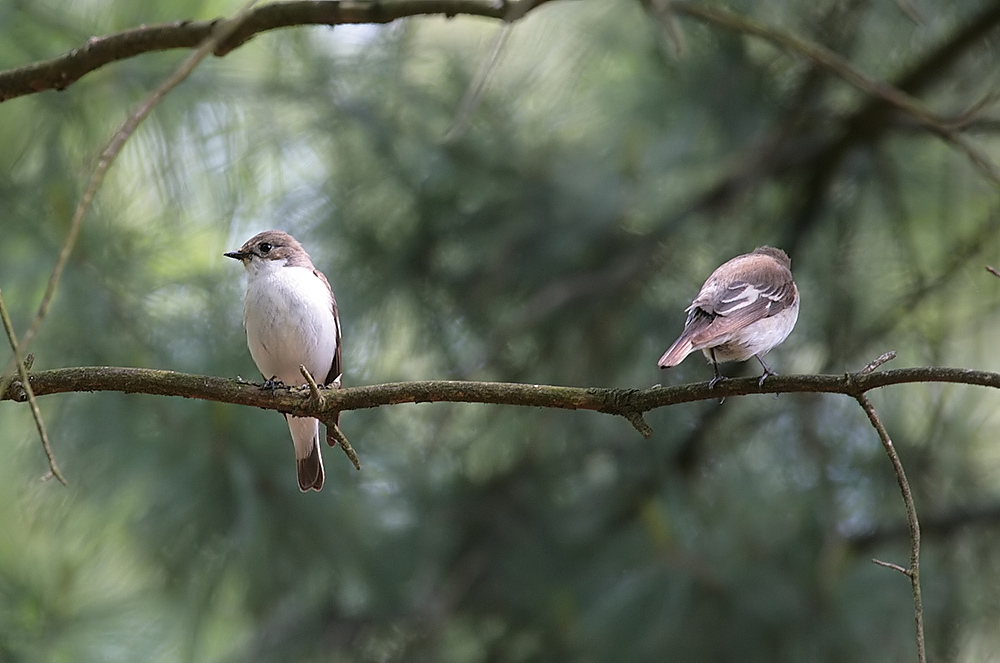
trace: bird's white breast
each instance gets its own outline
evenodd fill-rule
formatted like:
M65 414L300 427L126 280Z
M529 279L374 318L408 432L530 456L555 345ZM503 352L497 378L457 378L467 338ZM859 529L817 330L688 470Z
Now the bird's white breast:
M249 349L256 364L265 378L275 377L290 385L300 385L306 383L297 366L303 363L318 382L323 384L331 367L337 343L336 321L333 315L332 296L326 284L307 267L286 267L283 261L255 261L248 270L248 286L244 317Z

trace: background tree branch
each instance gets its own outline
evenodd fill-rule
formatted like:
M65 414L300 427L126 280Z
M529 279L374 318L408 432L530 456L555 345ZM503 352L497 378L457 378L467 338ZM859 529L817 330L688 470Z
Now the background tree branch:
M503 19L509 15L521 16L551 0L519 0L515 2L497 2L490 0L396 0L391 2L306 0L266 4L252 10L238 28L215 48L214 54L221 57L244 44L258 34L280 28L308 25L381 24L412 16L444 15L449 18L464 15ZM161 25L143 26L103 37L93 37L84 45L55 58L0 72L0 102L47 90L64 90L85 75L111 63L146 53L182 48L195 48L210 36L219 19L208 21L193 21L183 20Z

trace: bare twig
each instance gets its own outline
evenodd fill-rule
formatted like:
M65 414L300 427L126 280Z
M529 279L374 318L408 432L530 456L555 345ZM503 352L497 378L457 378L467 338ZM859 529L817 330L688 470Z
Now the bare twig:
M55 477L65 486L67 482L57 465L54 453L38 406L28 378L28 370L31 363L30 359L17 362L17 369L25 396L29 404L50 469L51 475ZM15 358L20 356L19 346L14 328L1 292L0 293L0 316ZM6 389L6 377L0 381L0 388Z
M1000 277L1000 271L999 271L991 266L986 266L986 270L992 274L998 277Z
M324 422L327 427L328 438L332 436L337 444L342 448L357 470L361 469L359 458L353 447L338 425L339 410ZM318 410L324 410L325 399L316 381L306 367L300 363L300 371L308 383L311 401Z
M328 422L327 427L328 433L331 433L357 470L361 470L361 465L357 454L347 438L336 423Z
M511 33L513 22L505 21L500 27L492 43L490 51L481 65L474 78L464 94L455 117L445 134L444 140L448 142L453 141L461 137L468 128L471 118L479 104L483 93L494 72Z
M310 390L311 397L317 408L322 409L325 402L325 400L316 381L306 367L303 364L299 364L300 372L306 380Z
M905 506L910 543L910 564L907 568L873 559L874 563L901 571L910 578L914 605L917 650L919 663L926 663L926 656L924 636L922 599L919 564L920 558L920 527L910 487L903 466L886 429L869 398L864 393L856 395L856 399L865 412L876 431L895 472Z
M880 560L876 558L872 558L872 563L887 568L897 571L908 577L912 577L910 570L897 564Z
M444 141L451 141L460 137L466 131L486 87L495 71L501 55L505 48L514 24L525 16L530 11L547 0L524 0L515 3L503 2L499 4L506 12L498 32L495 37L488 55L481 65L460 103L458 111L451 125L445 133Z
M897 354L896 350L892 350L884 353L864 367L860 372L862 374L866 374L871 373L884 364L896 358Z

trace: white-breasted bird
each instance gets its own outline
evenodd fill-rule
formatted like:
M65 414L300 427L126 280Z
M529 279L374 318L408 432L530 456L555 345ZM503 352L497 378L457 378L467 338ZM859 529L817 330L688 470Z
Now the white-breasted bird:
M280 382L290 386L306 384L298 366L304 365L317 381L338 388L342 386L341 329L335 296L325 275L313 265L311 258L299 242L286 232L271 230L256 234L238 250L223 255L240 261L247 270L248 280L244 312L244 322L249 350L268 387ZM322 489L325 479L319 433L319 419L286 416L294 445L299 488L303 491ZM333 446L336 442L328 431L327 440Z

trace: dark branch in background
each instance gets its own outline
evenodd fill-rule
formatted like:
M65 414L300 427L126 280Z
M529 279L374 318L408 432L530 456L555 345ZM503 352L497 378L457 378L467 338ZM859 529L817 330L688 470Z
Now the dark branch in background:
M780 48L809 60L818 67L830 72L855 87L869 94L872 99L878 100L879 108L894 109L905 112L921 123L926 129L936 134L962 152L989 178L996 184L1000 185L1000 172L990 158L981 150L958 133L948 122L930 111L919 101L902 90L885 81L875 79L857 68L847 59L822 45L802 38L793 33L762 24L722 8L694 3L676 2L671 5L673 11L719 26L734 32L751 35L765 40Z
M519 0L515 2L498 2L494 0L395 0L391 2L364 1L299 0L269 4L251 10L235 30L213 48L215 55L222 56L239 47L260 33L280 28L305 25L384 24L406 17L422 15L442 15L446 17L465 15L501 19L509 15L523 15L550 0ZM182 48L195 48L208 38L222 19L209 21L179 21L167 24L145 26L102 37L94 37L85 45L52 59L0 72L0 102L17 97L49 90L63 90L85 75L111 63L146 53Z
M921 518L920 530L922 539L936 537L947 538L963 528L975 525L994 527L1000 526L1000 503L983 503L983 504L955 507L950 510L924 514ZM900 539L906 539L909 535L909 525L905 522L895 522L866 528L860 528L849 533L845 537L846 542L856 551L863 552L880 545Z
M881 97L873 96L843 124L839 134L801 166L811 173L805 184L805 189L798 213L796 240L811 229L836 174L846 157L858 146L873 143L891 128L896 115L888 102ZM1000 3L987 3L983 10L936 48L931 50L916 64L894 81L894 87L912 96L925 92L933 85L968 52L1000 26ZM795 241L785 249L793 254Z
M799 241L811 228L841 164L855 149L877 142L894 129L911 130L916 121L899 112L881 95L870 94L852 114L842 117L831 111L822 114L822 106L810 102L807 117L783 117L757 144L745 148L747 156L713 184L694 194L688 203L660 221L660 231L636 237L630 244L617 250L604 266L551 282L521 308L523 312L498 331L494 344L499 348L521 329L540 324L543 320L580 302L600 297L619 297L626 286L636 288L658 272L663 261L672 254L672 244L666 241L683 221L697 216L718 216L748 196L762 184L788 175L802 181L794 186L803 191L793 228L780 244L793 256ZM1000 3L991 4L922 57L916 64L889 82L890 87L911 97L926 92L968 52L1000 26ZM704 6L675 1L668 4L673 13L742 35L739 22L715 21L715 13L704 11ZM812 128L831 124L836 128L830 137L817 140ZM805 87L815 87L819 76L811 71ZM953 126L955 121L945 118L945 126Z

